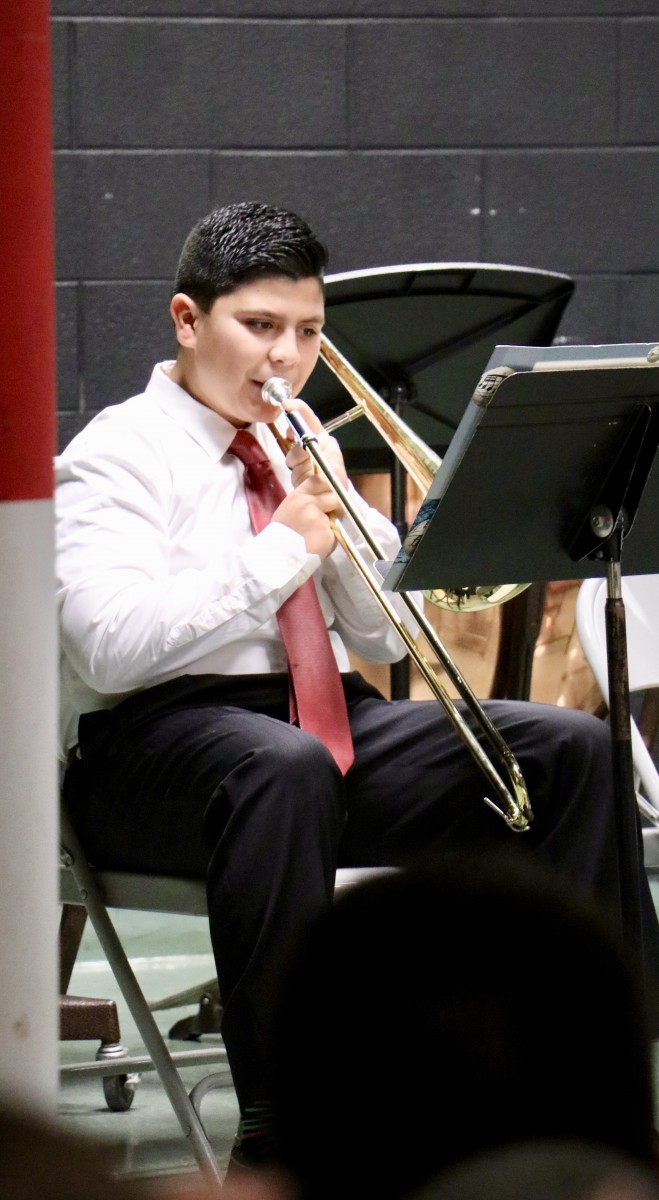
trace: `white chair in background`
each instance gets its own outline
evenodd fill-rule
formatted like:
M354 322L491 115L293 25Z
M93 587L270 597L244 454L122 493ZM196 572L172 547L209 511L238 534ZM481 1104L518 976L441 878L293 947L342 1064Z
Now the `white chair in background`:
M625 609L629 682L630 693L659 686L659 574L624 577L622 591ZM605 701L609 703L608 672L605 623L605 605L607 598L607 583L605 579L591 578L582 583L576 603L576 628L584 653ZM633 762L636 775L637 796L640 812L650 824L644 833L659 833L659 774L633 717L631 724ZM643 796L638 793L639 783L643 789Z

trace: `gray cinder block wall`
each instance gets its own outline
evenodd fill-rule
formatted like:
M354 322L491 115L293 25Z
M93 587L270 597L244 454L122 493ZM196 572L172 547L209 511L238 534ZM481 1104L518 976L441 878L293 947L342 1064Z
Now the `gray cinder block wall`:
M330 245L332 271L416 261L479 261L566 271L578 284L558 332L572 340L659 340L659 0L52 0L54 90L60 439L65 442L97 409L141 389L155 360L174 352L167 307L171 279L182 240L192 223L213 205L250 197L282 204L301 212Z

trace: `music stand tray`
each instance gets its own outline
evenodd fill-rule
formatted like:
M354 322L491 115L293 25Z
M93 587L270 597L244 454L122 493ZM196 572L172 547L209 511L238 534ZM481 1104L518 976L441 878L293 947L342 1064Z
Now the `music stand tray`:
M638 900L639 844L632 764L624 614L620 583L621 563L627 574L659 573L659 471L655 462L659 436L659 345L639 344L567 347L499 346L494 350L426 497L394 563L387 566L383 587L391 591L498 584L514 580L580 579L606 573L608 578L607 631L615 786L623 889L623 921L629 933L638 934Z

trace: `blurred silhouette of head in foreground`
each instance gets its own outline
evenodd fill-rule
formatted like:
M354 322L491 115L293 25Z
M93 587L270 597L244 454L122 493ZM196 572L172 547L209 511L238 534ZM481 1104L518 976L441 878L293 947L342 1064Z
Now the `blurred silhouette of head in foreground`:
M442 1173L420 1192L415 1192L409 1200L659 1200L659 1184L656 1173L615 1150L580 1142L540 1141L510 1146L479 1154Z
M402 870L362 884L342 895L314 928L299 953L284 989L274 1086L274 1126L280 1162L295 1176L309 1200L350 1193L394 1200L423 1185L442 1170L482 1151L537 1139L576 1140L609 1147L654 1167L655 1141L650 1043L642 986L634 961L596 907L537 863L513 854L430 856Z

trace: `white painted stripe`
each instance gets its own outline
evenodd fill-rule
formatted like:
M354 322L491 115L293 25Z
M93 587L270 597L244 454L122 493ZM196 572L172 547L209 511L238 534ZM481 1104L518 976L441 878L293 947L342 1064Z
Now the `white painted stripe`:
M156 972L170 972L184 970L199 970L205 972L209 978L215 973L214 957L210 954L157 955L129 958L130 964L137 976L151 971ZM109 965L105 959L94 959L76 963L74 970L76 976L92 976L111 972Z
M53 559L53 508L51 499L0 504L0 723L2 751L0 755L0 1037L0 1093L37 1111L55 1111L58 1048L57 885L58 879L56 733L56 668L57 662Z

